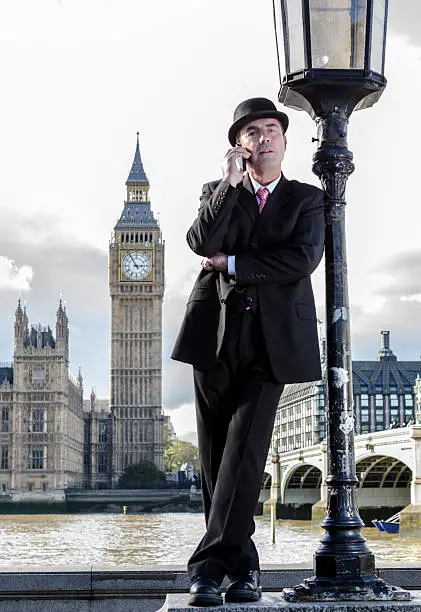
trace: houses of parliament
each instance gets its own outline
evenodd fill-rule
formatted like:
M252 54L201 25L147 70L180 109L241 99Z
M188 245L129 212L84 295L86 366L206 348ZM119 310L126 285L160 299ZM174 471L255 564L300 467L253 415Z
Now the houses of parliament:
M162 372L162 303L164 291L164 244L158 222L154 216L149 198L149 183L143 167L138 137L134 159L126 184L127 195L109 245L109 288L111 303L111 333L110 400L99 400L93 391L89 400L84 400L82 373L75 378L69 372L69 329L67 311L61 300L58 305L54 333L50 326L30 325L26 309L19 300L15 314L13 363L0 363L0 494L7 495L17 501L28 499L62 499L66 490L73 488L111 488L116 486L120 476L128 466L147 459L163 470L164 422L161 394Z

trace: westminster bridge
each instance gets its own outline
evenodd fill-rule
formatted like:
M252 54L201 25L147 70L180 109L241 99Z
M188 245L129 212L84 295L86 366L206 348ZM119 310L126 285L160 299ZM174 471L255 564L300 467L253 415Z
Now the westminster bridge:
M401 513L401 531L417 531L419 536L421 528L421 424L400 428L355 435L355 446L356 474L360 482L356 492L358 508L365 511L366 521L376 510L378 519L386 518L383 514L404 509ZM260 500L265 503L266 508L276 501L277 515L280 519L287 516L288 508L307 508L312 519L319 520L325 515L327 492L325 480L327 474L327 462L326 441L319 444L268 456L265 473L264 486Z

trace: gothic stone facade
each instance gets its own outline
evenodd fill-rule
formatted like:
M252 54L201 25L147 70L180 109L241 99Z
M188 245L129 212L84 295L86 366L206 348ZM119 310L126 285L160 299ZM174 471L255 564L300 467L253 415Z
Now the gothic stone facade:
M57 314L55 339L49 326L43 329L40 325L29 327L27 314L19 302L16 310L14 336L14 359L10 367L0 367L0 489L3 494L11 494L15 500L36 497L62 499L66 488L81 486L83 475L83 382L80 373L77 380L69 376L69 334L66 310L60 302Z
M142 165L138 140L132 167L126 183L127 196L120 218L115 227L109 250L109 285L111 300L111 388L110 407L113 414L113 455L112 480L115 485L125 468L142 460L148 460L163 468L163 451L164 421L161 396L162 376L162 303L164 291L164 245L159 225L154 217L149 200L149 183Z

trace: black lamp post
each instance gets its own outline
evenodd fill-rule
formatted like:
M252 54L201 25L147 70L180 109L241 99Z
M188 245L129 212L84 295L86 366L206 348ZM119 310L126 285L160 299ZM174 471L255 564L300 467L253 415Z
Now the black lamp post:
M377 577L374 557L361 533L362 523L355 501L355 489L358 483L355 473L352 370L345 234L345 189L347 178L354 171L353 157L347 146L347 124L353 110L370 107L378 100L385 86L384 63L388 0L274 0L278 48L285 53L285 69L278 100L287 106L308 112L316 121L318 128L318 149L313 158L313 171L319 176L326 195L325 217L326 223L325 259L326 263L326 326L327 348L327 417L328 491L326 516L322 524L326 532L314 557L314 576L295 588L282 591L288 601L325 600L361 600L410 599L409 593L388 585Z

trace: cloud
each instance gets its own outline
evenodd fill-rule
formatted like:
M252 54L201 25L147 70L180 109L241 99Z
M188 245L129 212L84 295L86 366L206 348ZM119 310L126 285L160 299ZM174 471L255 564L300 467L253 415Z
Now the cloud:
M421 250L413 249L387 258L381 265L377 265L375 270L382 274L382 281L376 290L378 301L378 307L371 309L365 308L362 304L352 306L351 313L351 324L354 359L375 359L374 346L380 347L380 332L388 329L391 333L391 348L400 360L418 360L421 354Z
M163 408L172 413L184 404L193 402L193 378L191 365L174 361L170 357L175 340L181 325L185 310L187 299L193 286L194 280L197 274L198 267L189 267L185 271L179 284L170 286L165 295L163 309Z
M402 296L401 299L403 301L417 301L421 302L421 294L417 294L413 295L407 296Z
M184 431L186 432L182 432L179 436L176 436L181 440L189 442L193 444L198 445L198 438L197 431Z
M181 405L170 413L171 420L178 438L197 444L197 438L195 414L195 410L194 403L187 403Z
M393 2L389 3L389 30L406 36L409 42L417 45L421 45L421 31L419 25L421 21L421 7L420 3L413 0L401 0L398 2Z
M27 265L17 266L15 261L5 256L0 256L0 290L6 289L21 290L26 291L30 289L30 284L33 277L33 271L32 267Z
M411 249L413 250L401 252L389 258L380 265L376 266L376 271L383 274L386 278L385 282L377 289L377 293L385 298L392 297L398 297L404 300L409 300L414 299L419 301L419 297L421 293L421 249Z

